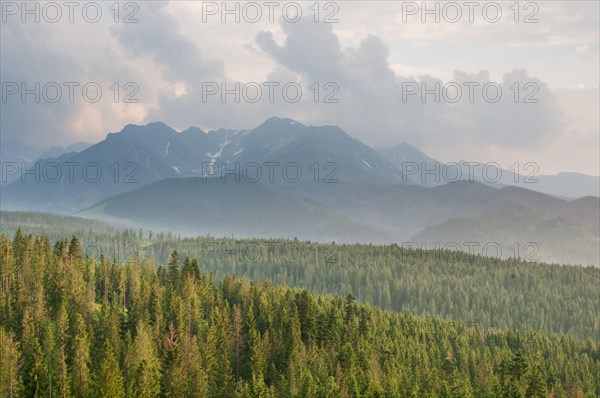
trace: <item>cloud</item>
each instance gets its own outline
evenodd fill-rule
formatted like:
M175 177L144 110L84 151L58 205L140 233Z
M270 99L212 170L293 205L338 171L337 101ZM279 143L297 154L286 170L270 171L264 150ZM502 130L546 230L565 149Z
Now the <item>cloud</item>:
M2 24L2 81L80 81L99 81L104 89L103 101L91 104L84 101L34 104L14 101L2 105L0 131L3 137L48 145L100 140L109 131L119 131L124 124L160 120L182 130L193 124L205 129L222 127L249 128L274 115L291 117L309 124L335 124L370 145L392 145L406 141L436 153L450 151L453 157L487 151L530 151L540 156L548 145L556 148L568 136L577 138L570 145L588 146L590 137L597 132L597 111L586 101L571 102L569 94L552 88L584 84L597 87L597 16L587 11L598 8L597 4L586 10L548 2L540 5L540 23L526 25L503 21L501 25L399 23L401 6L391 3L366 9L357 3L341 3L337 24L314 23L308 11L300 22L221 23L216 17L212 23L200 23L199 6L194 2L139 2L138 24L114 24L109 17L96 24L23 24L12 21ZM272 102L267 99L267 88L262 86L262 97L255 104L242 99L237 103L232 93L223 102L219 93L205 101L206 84L216 83L228 89L266 81L279 83ZM406 97L406 87L442 87L452 82L478 84L474 103L469 103L465 86L461 102L435 101L430 94L422 104L420 93ZM112 102L110 85L123 82L136 82L138 103L128 104ZM481 87L490 82L497 82L502 91L501 101L490 103L482 99ZM281 86L292 81L301 85L303 92L299 102L284 101ZM539 102L522 103L528 94ZM517 87L520 103L513 102ZM326 96L339 102L324 103ZM108 2L103 10L111 17Z
M319 119L329 119L331 123L339 124L358 138L373 144L391 145L403 140L418 144L429 145L442 143L537 147L558 133L563 125L561 110L547 84L528 75L525 70L519 69L505 73L501 80L494 82L486 70L473 75L456 70L451 83L434 76L424 75L416 78L397 75L389 64L389 48L380 38L370 35L363 39L358 47L341 50L335 35L330 28L315 29L308 23L300 23L284 29L287 36L283 45L278 46L268 32L260 32L256 41L263 51L282 66L297 74L306 81L318 81L326 76L336 76L336 81L340 86L340 101L337 105L312 107L312 113L320 113ZM445 99L443 87L449 83L462 91L461 100L456 103ZM466 84L474 85L473 102L468 101L469 88ZM420 95L425 90L433 90L436 86L439 95ZM408 89L419 89L417 94L407 96ZM495 102L496 90L501 89L500 101ZM526 100L536 100L536 103L522 103ZM492 85L484 91L486 84Z
M143 120L145 112L139 104L125 104L123 100L128 91L123 88L127 82L136 82L145 76L149 68L141 69L122 56L119 46L100 32L107 32L110 21L108 17L95 24L76 19L74 23L61 23L33 22L21 23L19 16L1 24L0 46L2 50L1 64L3 89L15 83L20 89L16 95L7 96L0 107L0 132L3 140L18 139L26 143L49 146L70 144L76 141L92 141L112 130L119 129L126 123ZM22 84L28 89L37 88L38 99L32 94L21 98ZM109 16L108 3L104 3L103 15ZM87 83L92 87L85 97L83 88ZM100 87L101 94L95 103L96 87ZM137 99L143 100L143 90L136 94ZM69 87L72 83L72 100ZM119 94L114 93L119 86ZM69 13L65 10L63 16Z
M162 66L165 77L171 81L196 81L203 78L208 79L216 79L224 77L224 63L220 60L207 57L201 52L194 42L181 33L178 21L166 9L168 2L161 2L154 1L141 3L140 7L144 17L139 19L139 23L131 24L118 24L110 30L118 40L127 56L144 58L149 57L153 62Z
M343 72L340 68L345 58L338 39L334 33L330 24L316 24L307 18L302 18L298 23L288 23L282 22L282 26L286 39L282 46L277 45L274 39L274 35L269 31L261 31L256 38L256 42L259 47L281 65L295 72L308 74L317 80L332 79Z
M581 55L587 52L589 48L589 45L587 44L582 44L584 45L577 46L574 51L575 54L577 55Z

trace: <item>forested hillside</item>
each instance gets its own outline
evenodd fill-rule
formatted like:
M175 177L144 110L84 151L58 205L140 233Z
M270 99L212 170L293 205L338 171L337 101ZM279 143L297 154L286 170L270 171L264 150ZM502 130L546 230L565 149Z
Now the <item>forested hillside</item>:
M455 319L484 327L542 331L546 333L570 334L580 338L590 338L600 342L600 269L591 267L533 263L516 259L505 260L449 250L415 250L394 245L364 245L319 244L313 242L282 240L242 240L202 237L185 239L158 239L145 249L146 253L156 258L159 263L166 263L171 252L176 249L181 256L198 257L204 271L214 273L218 280L229 274L241 275L258 281L269 280L273 283L305 288L315 292L344 295L351 291L360 301L390 310L412 312L425 316Z
M460 252L428 250L413 250L393 245L341 245L289 240L243 239L219 239L210 237L182 238L165 233L113 228L103 224L92 230L85 228L86 220L39 214L1 212L1 232L13 236L20 225L24 233L42 234L49 229L44 223L53 226L51 242L77 235L85 256L116 258L117 262L150 260L158 264L166 264L172 252L177 250L182 260L187 256L198 259L201 271L214 275L218 282L227 274L233 274L253 280L304 288L316 293L345 295L351 292L359 302L368 303L387 310L404 311L435 318L461 320L469 325L477 324L483 328L503 328L538 331L548 334L567 334L579 338L600 341L600 268L534 263L516 260L501 260ZM521 248L522 257L528 253Z
M24 212L0 211L0 232L12 235L19 229L28 234L43 236L47 236L53 241L59 240L65 237L74 235L82 237L86 240L96 240L109 236L113 239L123 228L119 228L104 222L78 217L51 214L35 212Z
M320 296L301 290L227 276L218 284L212 275L201 272L198 259L182 259L174 252L165 268L145 260L117 264L103 256L99 261L85 257L78 238L51 244L49 239L18 234L12 240L4 234L0 240L0 396L47 397L157 397L161 396L232 397L594 397L600 395L600 352L597 342L566 337L549 337L538 333L481 329L456 322L422 318L403 312L386 312L356 302L354 296Z

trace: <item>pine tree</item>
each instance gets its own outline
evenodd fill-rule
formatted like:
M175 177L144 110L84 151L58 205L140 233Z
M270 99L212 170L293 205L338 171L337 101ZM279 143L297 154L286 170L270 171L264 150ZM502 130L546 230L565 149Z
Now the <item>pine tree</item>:
M18 327L15 315L15 303L16 299L15 292L17 283L17 272L13 250L13 245L7 235L0 236L0 324L10 327Z
M75 336L75 343L72 361L73 385L73 391L76 397L86 397L91 395L90 347L91 347L90 341L83 317L79 314L76 315Z
M18 343L15 339L13 334L5 331L1 326L0 329L0 398L15 398L19 395L19 391L21 387L21 382L19 373L20 371L21 356Z
M65 363L60 361L59 351L56 344L56 324L53 322L48 322L44 331L43 344L41 345L42 359L44 365L40 373L41 379L40 385L41 385L44 396L61 396L61 390L65 389L60 382L61 370L65 368Z
M162 390L167 397L175 397L186 396L187 392L187 384L189 375L183 360L183 354L180 350L180 342L176 333L173 322L170 322L166 332L163 337L163 344L162 348L163 354L163 368L164 370L162 382L163 387Z
M23 367L25 374L23 382L25 396L38 398L46 397L48 393L46 382L48 373L47 364L41 346L36 338L32 341L28 342L28 345Z
M200 271L198 259L194 258L192 261L191 266L194 276L196 280L200 280Z
M235 305L233 308L233 343L232 341L234 354L233 368L236 380L237 381L240 376L240 368L243 360L244 346L245 340L243 334L243 320L241 311L239 306Z
M314 306L310 295L309 295L307 290L303 289L296 297L296 301L301 327L301 332L302 340L305 344L310 345L314 339L316 334L316 315Z
M192 266L192 262L189 256L186 256L183 262L182 272L181 273L182 279L184 279L191 276L194 276L194 274Z
M144 323L139 323L137 329L137 334L134 341L133 370L133 387L136 394L143 397L148 398L157 397L160 393L160 363L156 355L152 339L149 333L149 329Z
M121 398L125 398L124 380L120 370L119 364L115 356L109 340L105 340L102 352L100 365L95 384L98 398L104 397Z
M175 291L179 286L180 274L180 259L178 251L174 250L171 255L169 262L169 279L172 287Z
M230 397L233 393L233 386L232 371L230 361L231 349L230 345L231 337L229 333L228 314L222 312L218 307L214 307L211 317L211 324L209 327L207 338L207 345L214 345L214 349L210 349L207 353L207 369L210 385L210 395L217 397Z
M527 397L534 398L548 398L548 392L547 387L545 382L538 362L533 366L529 380L529 385L527 391Z
M209 390L209 384L207 372L205 370L202 365L200 350L197 337L193 336L189 341L185 342L185 348L183 356L183 365L187 372L188 376L186 384L187 392L186 396L195 397L203 397L208 396Z

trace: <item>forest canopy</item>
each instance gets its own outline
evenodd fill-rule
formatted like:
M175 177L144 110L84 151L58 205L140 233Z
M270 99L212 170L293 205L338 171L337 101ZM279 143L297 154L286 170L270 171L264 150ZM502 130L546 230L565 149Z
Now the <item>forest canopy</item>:
M596 341L545 335L536 332L482 328L460 322L418 316L405 312L389 312L358 302L352 293L343 296L317 295L302 289L226 275L217 283L214 274L203 272L199 259L180 256L177 250L171 251L168 263L162 266L146 260L119 263L102 255L97 262L94 256L85 256L78 238L51 243L47 237L28 236L17 232L12 240L4 234L0 240L0 278L2 282L0 301L0 396L147 397L171 396L218 397L424 397L547 397L600 396L600 352Z

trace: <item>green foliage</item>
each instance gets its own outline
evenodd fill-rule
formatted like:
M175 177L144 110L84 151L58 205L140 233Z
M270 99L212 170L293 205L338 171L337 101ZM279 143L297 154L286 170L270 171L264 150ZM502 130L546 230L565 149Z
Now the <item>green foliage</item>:
M19 345L12 333L8 333L0 326L0 398L8 398L17 397L20 389L21 380L20 379L19 369L21 354L19 350Z
M212 275L194 271L193 259L184 260L185 273L175 261L162 271L151 261L117 264L112 259L84 257L80 240L74 237L52 248L50 240L18 233L12 241L4 235L0 239L0 278L3 282L0 304L0 397L95 396L126 397L411 397L545 397L600 396L600 350L596 341L508 329L467 327L462 322L422 317L404 312L389 312L358 302L354 292L343 296L317 295L305 291L227 275L218 283ZM365 248L358 246L357 255Z
M481 329L512 329L524 332L530 330L552 335L571 335L581 339L591 338L598 342L600 334L600 303L598 299L598 287L600 283L600 268L531 263L515 259L502 260L465 253L439 250L414 250L393 245L381 246L366 244L344 245L286 240L213 238L209 237L181 238L167 232L141 234L132 228L119 230L104 224L72 217L65 217L36 213L0 212L0 232L6 232L13 236L21 228L27 234L46 235L60 247L70 245L62 240L77 236L86 257L95 257L97 264L102 256L122 262L140 263L145 258L163 265L159 278L167 277L180 281L192 272L198 280L201 271L212 274L218 282L230 273L258 281L268 280L273 283L308 289L315 293L346 295L349 291L360 302L374 305L385 310L406 311L428 317L461 320L467 325ZM179 275L173 275L167 270L176 250ZM15 311L14 306L7 305L5 311ZM178 259L184 259L181 268ZM15 280L10 277L5 283Z
M180 255L199 258L203 270L213 274L218 281L230 273L259 281L268 280L275 284L304 288L316 293L346 295L349 291L360 302L374 305L385 310L406 311L423 316L464 321L467 325L481 329L513 329L521 332L538 331L548 334L571 335L582 339L591 338L598 342L600 334L600 302L597 297L600 284L600 269L591 267L530 263L514 259L502 260L473 255L461 252L412 250L395 245L379 246L364 244L347 245L281 240L198 238L158 239L145 247L145 255L165 264L175 249ZM307 331L303 329L303 338L308 338Z

